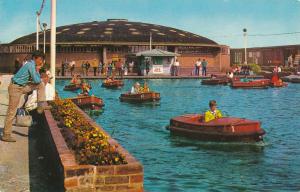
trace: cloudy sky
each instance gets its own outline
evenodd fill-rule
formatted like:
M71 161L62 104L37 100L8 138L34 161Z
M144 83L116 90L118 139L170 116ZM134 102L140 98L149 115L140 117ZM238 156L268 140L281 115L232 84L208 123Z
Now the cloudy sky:
M243 42L242 29L247 28L249 32L249 47L295 44L300 44L300 0L57 0L57 26L76 23L105 20L111 18L123 18L132 21L137 21L163 25L177 28L192 32L212 39L221 44L225 44L234 47L243 47ZM0 0L0 43L7 43L21 36L31 33L35 31L35 13L39 8L42 0ZM50 23L50 0L46 0L46 4L41 17L42 22ZM272 34L283 34L284 35L269 35Z

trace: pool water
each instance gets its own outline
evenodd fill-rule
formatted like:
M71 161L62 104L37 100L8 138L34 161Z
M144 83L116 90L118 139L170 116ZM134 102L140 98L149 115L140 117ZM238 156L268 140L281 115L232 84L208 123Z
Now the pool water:
M198 191L300 191L300 183L300 84L290 84L285 88L272 88L260 90L252 90L232 89L228 86L207 86L201 85L201 80L179 80L157 79L147 81L151 89L161 93L161 101L157 103L137 104L127 103L118 101L120 94L129 90L136 80L125 80L125 85L122 89L114 90L102 88L100 80L90 80L93 94L104 99L105 107L103 114L99 116L93 116L93 119L112 135L115 139L140 161L144 166L145 179L144 184L147 191L193 192ZM172 117L188 113L201 113L208 109L208 101L215 98L223 115L247 118L262 121L262 126L267 132L264 142L256 144L228 143L204 142L177 136L170 136L170 132L164 128ZM69 82L64 80L58 80L56 88L62 98L73 97L76 93L63 91L63 87Z

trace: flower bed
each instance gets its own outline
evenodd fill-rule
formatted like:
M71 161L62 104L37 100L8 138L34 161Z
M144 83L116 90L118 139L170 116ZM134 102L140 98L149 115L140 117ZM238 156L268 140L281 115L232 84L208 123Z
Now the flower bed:
M49 156L53 161L55 168L58 172L56 176L61 178L62 184L67 192L88 191L94 191L143 192L143 166L127 151L113 139L84 112L78 107L68 100L57 100L50 104L53 106L52 111L46 110L44 118L38 119L39 123L45 128L48 137L45 142L48 142L48 152Z
M127 163L123 155L116 151L117 145L113 145L113 146L108 143L108 138L105 134L85 120L85 118L77 112L77 108L75 104L70 100L65 100L57 99L51 103L52 108L51 112L55 120L59 122L62 129L63 135L69 147L74 150L76 158L79 164L106 165L112 165L125 164Z

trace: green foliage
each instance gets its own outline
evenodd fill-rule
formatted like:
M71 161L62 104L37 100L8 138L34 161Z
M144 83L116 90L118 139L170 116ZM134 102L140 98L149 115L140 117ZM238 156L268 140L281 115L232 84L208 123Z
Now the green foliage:
M256 74L260 73L261 72L261 68L260 65L252 63L253 64L248 64L253 72Z

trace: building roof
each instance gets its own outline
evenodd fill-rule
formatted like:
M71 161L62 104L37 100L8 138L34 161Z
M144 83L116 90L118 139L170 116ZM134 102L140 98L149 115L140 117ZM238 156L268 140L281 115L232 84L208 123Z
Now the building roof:
M148 50L136 53L136 56L152 57L173 57L178 55L180 55L172 52L170 52L158 49L151 49L153 50Z
M57 40L56 40L58 44L115 44L119 43L123 44L132 43L134 44L139 43L144 43L149 42L151 32L152 38L153 43L170 45L174 44L198 44L210 46L219 46L216 42L205 37L192 33L186 31L164 26L146 23L136 22L132 22L122 19L110 19L106 21L97 21L61 26L56 28ZM33 33L19 38L11 42L11 44L34 44L36 40L36 33ZM46 30L46 42L49 43L50 39L50 30ZM43 32L40 32L40 43L43 43Z

